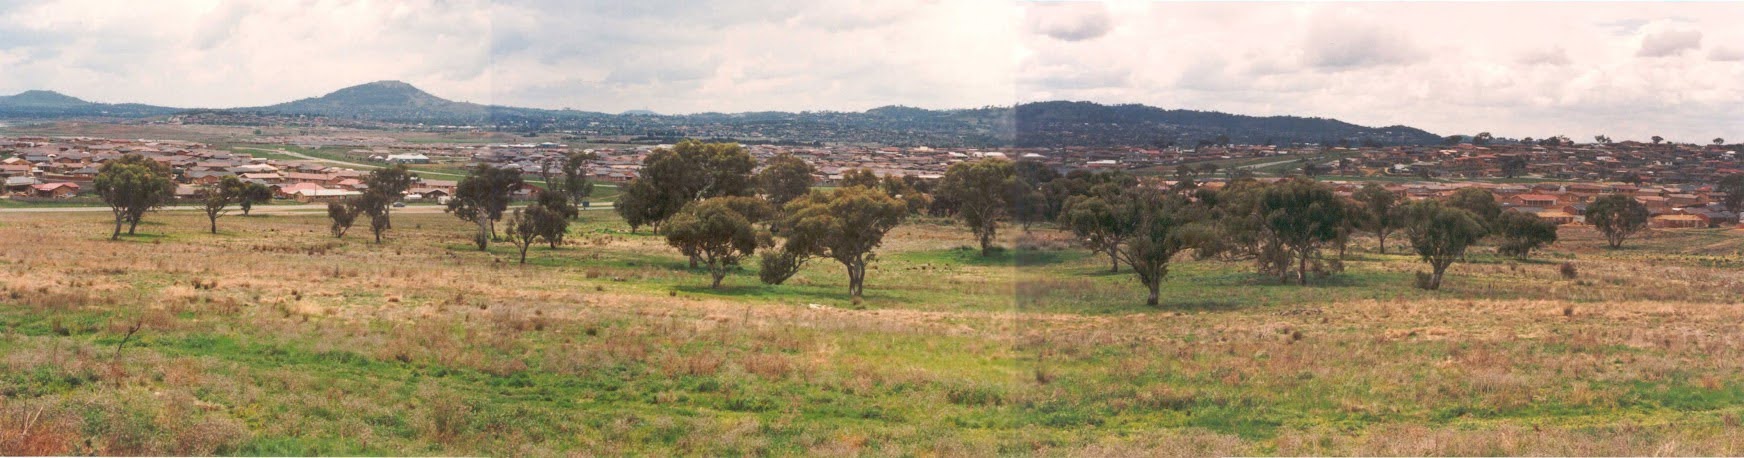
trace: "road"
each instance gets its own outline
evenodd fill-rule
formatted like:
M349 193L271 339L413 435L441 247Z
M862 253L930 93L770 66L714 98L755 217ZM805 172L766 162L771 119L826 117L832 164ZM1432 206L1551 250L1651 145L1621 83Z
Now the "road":
M1276 165L1300 161L1300 159L1289 159L1263 163L1241 166L1237 167L1241 169L1248 169L1250 170L1259 169Z
M268 152L277 154L281 154L311 161L322 162L350 167L365 170L382 168L382 166L316 157L296 152L280 149L272 149L248 147L235 147L237 149ZM449 177L465 178L463 175L439 172L423 171L415 171L421 175L439 175Z
M365 170L382 168L383 166L321 158L281 149L272 149L249 147L234 147L237 149L268 152L286 155L306 160L321 162L351 167ZM419 175L431 175L456 178L465 178L464 175L449 173L418 170L412 170ZM615 184L595 182L596 187L616 187ZM543 183L538 180L534 183Z
M291 214L311 212L324 212L327 208L326 203L312 203L308 204L284 205L262 205L253 208L252 214ZM0 214L11 213L106 213L112 211L107 207L42 207L40 208L0 208ZM392 209L394 214L411 214L442 213L445 207L438 205L413 205ZM159 209L159 211L204 211L204 206L173 206ZM584 210L608 210L612 208L612 203L597 203ZM231 214L240 214L240 211L232 207Z

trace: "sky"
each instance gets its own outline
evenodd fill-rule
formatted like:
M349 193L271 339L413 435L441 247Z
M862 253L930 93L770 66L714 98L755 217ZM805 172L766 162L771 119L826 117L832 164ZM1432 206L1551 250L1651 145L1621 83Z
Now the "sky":
M1503 137L1565 135L1584 142L1601 133L1619 140L1661 135L1676 141L1705 143L1718 136L1744 141L1744 27L1744 3L1600 3L1030 2L987 0L764 0L760 1L354 0L216 1L0 0L0 95L44 88L95 101L194 107L262 106L317 95L364 82L400 79L444 98L481 103L612 112L644 108L663 113L832 110L857 111L885 105L966 108L1045 100L1083 100L1251 114L1329 117L1370 126L1405 124L1445 135L1487 131Z

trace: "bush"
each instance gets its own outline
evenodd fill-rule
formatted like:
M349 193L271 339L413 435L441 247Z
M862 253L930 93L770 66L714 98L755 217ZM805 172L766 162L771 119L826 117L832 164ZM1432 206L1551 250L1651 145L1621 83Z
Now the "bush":
M780 285L797 273L803 265L804 259L796 253L784 249L777 252L765 252L760 255L760 265L759 278L763 283L771 285Z
M1559 271L1565 279L1576 279L1578 276L1578 270L1573 262L1565 262L1560 265Z

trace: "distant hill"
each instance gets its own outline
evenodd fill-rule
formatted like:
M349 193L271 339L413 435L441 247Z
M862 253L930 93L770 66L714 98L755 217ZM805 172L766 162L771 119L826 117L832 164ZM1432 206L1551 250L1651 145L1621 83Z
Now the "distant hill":
M1112 145L1172 144L1192 147L1196 142L1224 140L1242 144L1338 143L1348 141L1354 144L1434 144L1442 138L1423 130L1405 126L1365 127L1333 119L1285 116L1260 117L1194 110L1169 110L1138 104L1104 105L1087 102L1050 101L1023 104L1016 107L1015 143L1021 146Z
M437 97L406 83L397 81L379 81L341 89L320 97L303 99L259 108L243 108L235 110L286 115L299 115L400 122L445 122L474 123L488 119L489 109L482 105L451 101Z
M137 104L107 104L93 103L53 91L31 90L10 96L0 96L0 118L48 118L103 117L130 118L163 115L181 111L181 109Z
M1070 146L1193 146L1205 142L1251 144L1329 143L1358 145L1437 144L1441 137L1409 126L1365 127L1333 119L1286 116L1259 117L1191 110L1172 110L1137 104L1108 105L1062 101L1026 103L1011 107L938 110L889 105L861 112L759 112L662 115L646 110L631 110L620 114L511 107L450 101L399 81L379 81L340 89L326 95L262 107L200 111L204 113L243 113L276 116L301 116L377 123L480 126L519 132L562 130L600 136L625 136L653 143L691 138L769 143L856 143L894 145L1063 147ZM0 117L148 117L182 112L178 109L151 106L95 104L50 91L30 91L0 99ZM222 117L209 122L226 123Z

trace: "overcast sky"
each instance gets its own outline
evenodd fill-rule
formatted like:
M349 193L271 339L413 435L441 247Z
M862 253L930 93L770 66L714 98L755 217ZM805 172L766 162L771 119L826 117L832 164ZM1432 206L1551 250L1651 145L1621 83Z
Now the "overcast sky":
M0 94L46 88L95 101L198 107L258 106L302 98L373 80L403 80L445 98L485 103L612 112L644 108L664 113L772 110L860 110L893 104L942 109L1062 99L1200 109L1259 115L1284 114L1331 117L1366 125L1406 124L1442 134L1488 132L1510 137L1564 134L1585 142L1600 132L1619 139L1663 135L1679 141L1705 142L1717 136L1744 140L1744 20L1741 3L1036 3L970 0L771 0L710 3L678 0L578 1L226 1L0 0Z

